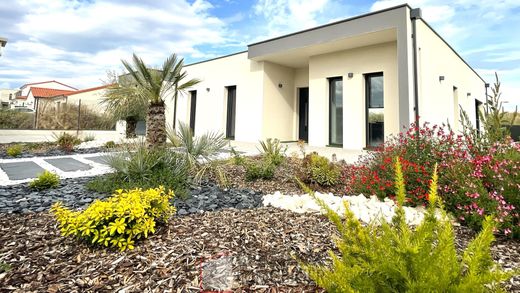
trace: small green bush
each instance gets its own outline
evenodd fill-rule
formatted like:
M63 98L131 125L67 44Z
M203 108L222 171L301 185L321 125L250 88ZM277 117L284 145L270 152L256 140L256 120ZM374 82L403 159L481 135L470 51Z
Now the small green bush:
M17 144L15 145L13 145L7 148L7 155L11 157L17 157L21 155L23 149L21 145Z
M321 186L332 186L338 183L340 178L340 168L335 164L331 162L325 157L318 155L315 151L305 157L303 161L303 168L305 173L302 178L304 182L313 184L317 184Z
M266 160L262 160L259 162L248 162L244 165L246 169L245 178L248 181L253 181L259 179L269 180L273 178L276 167L272 161Z
M328 218L338 229L341 237L335 242L341 255L330 252L332 259L332 265L328 266L305 264L301 263L302 267L317 284L329 292L503 292L500 283L510 278L515 272L506 273L492 260L490 246L493 241L494 220L490 217L486 218L481 232L469 244L459 260L457 253L453 228L437 194L437 172L435 167L429 191L429 207L421 224L414 229L407 226L403 206L405 199L405 189L404 178L398 158L395 164L395 184L398 206L391 224L384 221L379 226L374 222L365 227L357 219L345 201L345 216L344 220L322 201L316 198L317 202L326 212Z
M278 139L273 139L269 138L265 141L266 142L262 141L259 142L261 146L261 150L259 149L260 153L261 152L264 159L269 160L276 166L278 166L283 162L285 158L285 154L287 150L287 146L283 147Z
M175 212L175 208L169 204L174 196L173 191L166 192L162 186L158 188L145 190L137 189L125 191L117 190L113 196L105 201L96 200L85 211L72 211L66 208L60 203L53 204L52 210L60 226L62 236L74 236L89 243L109 247L118 248L122 251L134 248L135 240L142 238L147 238L149 234L155 233L156 221L166 222Z
M231 147L231 159L234 165L240 166L244 166L246 162L246 160L239 152L234 149L236 148Z
M57 144L58 144L59 148L65 151L72 151L74 147L75 146L81 143L81 141L77 136L69 134L65 132L63 132L59 134L52 134L55 139Z
M86 135L85 135L83 139L83 142L87 142L94 141L95 139L95 135L91 133L90 133Z
M110 149L114 148L116 147L116 143L113 141L107 141L104 145L105 148Z
M39 175L37 179L35 179L28 184L31 189L42 190L59 187L58 186L60 182L60 179L58 175L53 173L46 170L47 171L45 171Z

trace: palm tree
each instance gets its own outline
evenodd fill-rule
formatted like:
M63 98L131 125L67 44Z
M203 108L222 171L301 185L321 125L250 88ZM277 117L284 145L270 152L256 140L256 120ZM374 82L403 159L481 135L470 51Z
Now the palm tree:
M123 59L122 63L138 85L141 93L149 102L146 123L146 139L148 147L163 145L166 141L165 116L165 99L167 95L173 94L173 98L176 99L180 93L200 82L198 79L192 79L185 81L187 74L183 69L184 65L184 59L178 60L176 54L172 54L165 60L161 69L151 69L135 54L133 54L132 65Z
M121 78L117 78L116 72L108 72L108 82L106 82L109 86L107 89L105 96L102 100L102 104L105 105L107 113L115 120L126 120L126 138L132 138L136 137L136 130L137 122L146 118L146 116L148 105L148 101L140 91L140 88L136 86L135 82L131 82L129 79Z

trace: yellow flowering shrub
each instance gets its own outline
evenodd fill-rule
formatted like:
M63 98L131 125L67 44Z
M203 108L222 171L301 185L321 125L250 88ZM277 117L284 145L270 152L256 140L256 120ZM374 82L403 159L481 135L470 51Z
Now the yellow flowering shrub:
M108 199L103 201L95 200L85 211L73 211L65 207L59 202L53 205L52 210L59 224L63 236L74 236L96 245L118 248L122 251L134 248L135 240L148 237L148 235L155 232L156 221L166 222L176 211L169 201L174 197L173 191L166 192L162 186L158 188L145 190L135 189L126 191L118 190Z

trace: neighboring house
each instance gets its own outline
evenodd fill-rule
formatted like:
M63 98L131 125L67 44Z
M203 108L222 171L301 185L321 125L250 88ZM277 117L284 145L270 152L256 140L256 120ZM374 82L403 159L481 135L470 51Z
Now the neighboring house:
M267 138L277 138L283 141L307 140L311 146L336 146L357 150L380 144L389 135L398 133L419 117L420 124L426 121L439 124L447 121L458 130L459 108L466 110L470 118L477 124L476 108L485 100L485 82L421 17L421 11L406 5L391 8L355 17L249 45L247 51L184 66L190 78L198 78L203 81L180 98L177 107L178 120L190 124L197 134L210 130L219 130L234 140L254 142ZM173 123L173 100L167 99L167 123Z
M0 89L0 96L1 108L3 109L10 108L10 104L15 98L15 93L18 91L15 89Z
M73 87L54 80L50 81L31 83L25 84L16 92L15 99L12 104L10 108L25 108L35 110L36 106L35 94L31 92L31 88L37 88L37 93L36 98L39 95L43 95L39 98L50 98L52 94L59 94L61 93L77 91L78 89ZM51 89L57 92L41 90L44 89Z
M55 96L53 97L53 101L57 103L58 105L66 103L78 105L81 100L82 107L88 107L93 110L97 112L104 112L106 108L102 105L101 101L105 96L106 89L110 86L108 85L104 85L102 86L94 87L67 93L63 95Z

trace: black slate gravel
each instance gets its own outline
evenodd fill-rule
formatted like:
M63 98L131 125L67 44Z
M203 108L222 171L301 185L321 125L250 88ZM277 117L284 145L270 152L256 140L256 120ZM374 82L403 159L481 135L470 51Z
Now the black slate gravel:
M22 184L9 186L0 186L0 213L23 213L47 211L55 201L62 201L65 206L76 209L83 209L96 199L104 199L109 195L90 191L86 189L85 184L93 178L82 177L84 178L62 179L58 188L41 191L31 190L26 184ZM233 189L222 189L211 183L204 183L199 186L192 187L190 191L190 195L185 198L175 198L174 204L177 208L177 215L181 216L208 211L213 211L225 208L232 208L243 209L254 208L262 206L262 194L254 191Z

